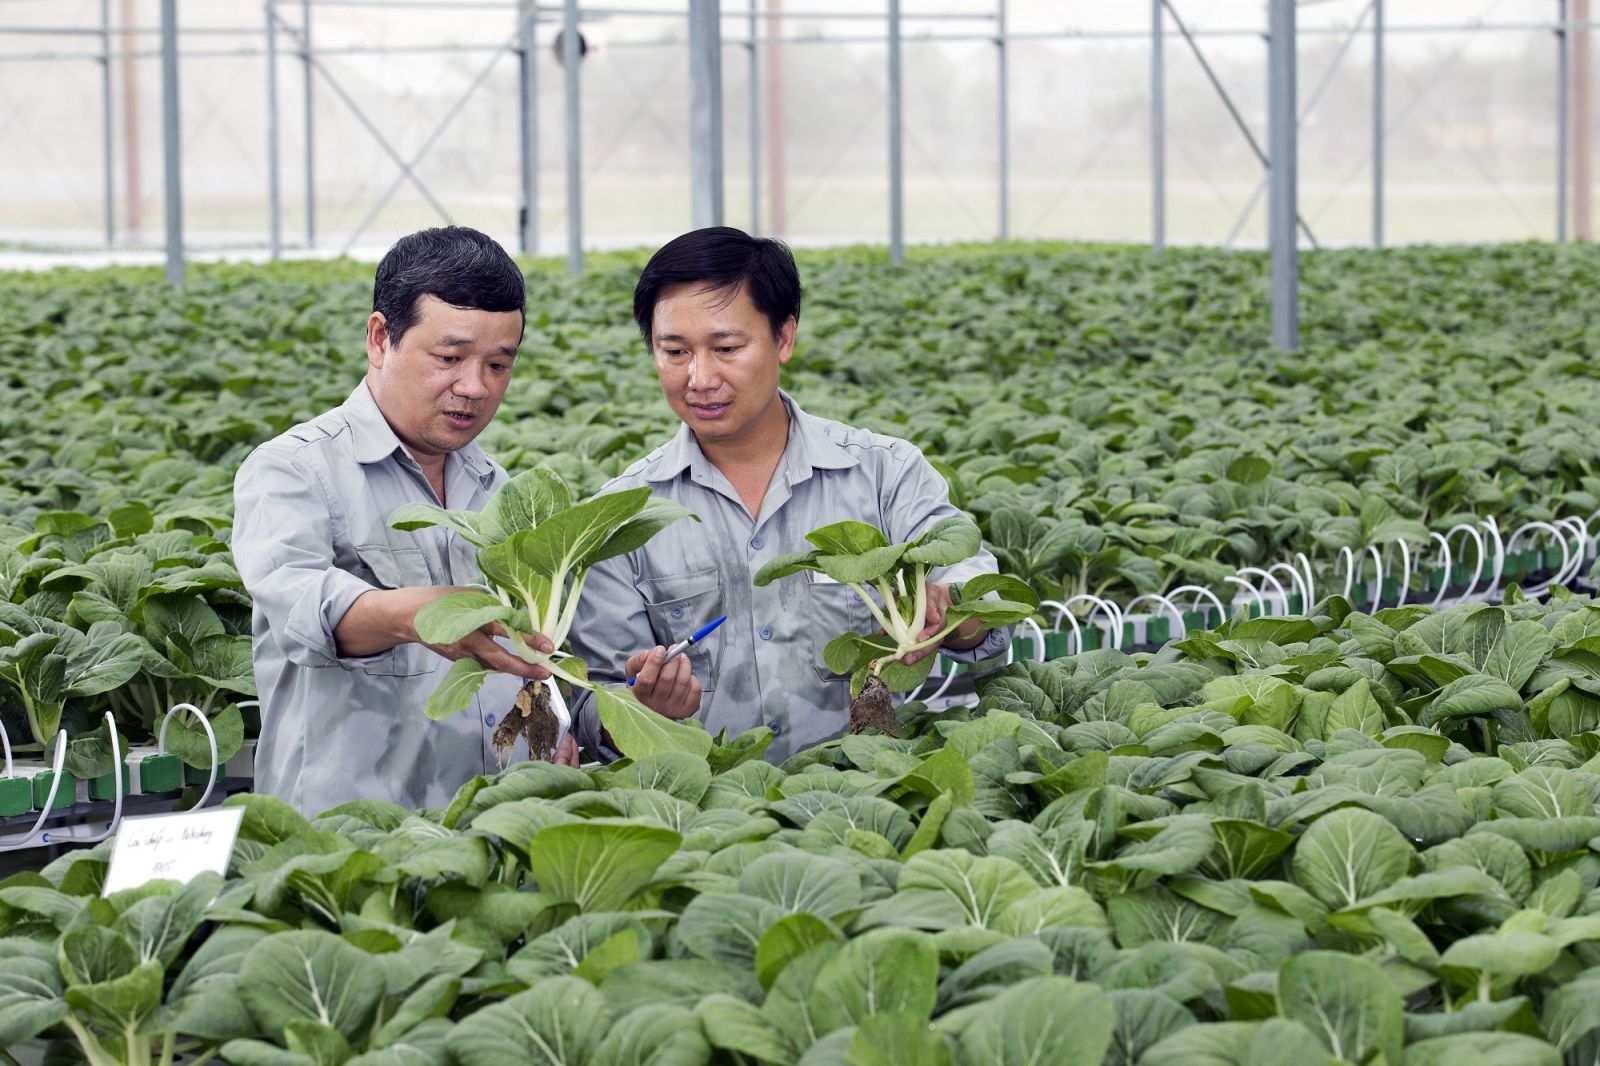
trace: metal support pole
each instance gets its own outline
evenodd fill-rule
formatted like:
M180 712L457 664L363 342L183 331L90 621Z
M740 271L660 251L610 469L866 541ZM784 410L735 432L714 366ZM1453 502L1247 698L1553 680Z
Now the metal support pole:
M270 257L274 262L282 256L282 201L280 163L280 139L277 72L277 30L274 0L265 0L267 128L267 161Z
M689 22L691 186L691 217L694 228L723 225L724 216L724 171L721 57L720 0L689 0Z
M122 147L125 174L124 181L124 230L130 240L136 243L142 239L142 212L143 202L141 140L139 131L140 103L137 61L133 54L139 43L130 30L137 24L136 0L121 0L119 16L123 32L121 69Z
M1569 0L1558 0L1558 14L1559 24L1556 30L1557 50L1557 77L1558 85L1557 112L1558 134L1557 138L1556 215L1556 241L1565 241L1567 237L1567 215L1570 115L1569 36L1567 30Z
M184 280L182 201L180 170L180 149L178 45L176 0L161 0L161 20L164 176L165 192L164 208L166 239L166 277L172 284L182 284Z
M1151 132L1152 212L1152 248L1159 253L1164 249L1166 241L1166 90L1164 46L1165 33L1163 0L1152 0L1151 59Z
M114 119L113 111L110 26L110 0L100 0L102 54L100 58L101 74L101 117L103 180L103 216L105 244L108 248L112 246L115 238L113 154L112 126Z
M302 0L302 63L303 67L304 163L306 245L308 249L316 247L315 146L313 103L313 54L311 14L311 0Z
M997 203L998 235L1000 240L1007 240L1009 236L1009 95L1007 0L996 0L997 94Z
M748 11L747 78L749 177L749 225L752 235L760 232L761 127L760 116L761 107L758 8L758 0L749 0Z
M781 237L787 232L786 159L786 135L781 6L782 0L766 0L768 22L765 58L765 88L769 233Z
M574 274L583 273L584 257L582 245L581 117L579 67L580 62L578 0L565 0L562 35L565 91L566 183L567 209L567 254L569 271Z
M900 0L889 0L888 9L889 197L890 218L889 251L891 262L898 264L904 259L903 180L903 152Z
M1371 127L1373 161L1372 172L1372 240L1374 248L1381 248L1384 243L1385 148L1386 144L1385 123L1384 0L1373 0L1372 120Z
M1590 18L1591 10L1590 0L1572 0L1572 28L1570 38L1571 61L1572 139L1572 214L1574 237L1581 241L1593 240L1592 208L1592 55Z
M1163 4L1231 118L1264 169L1270 169L1268 152L1263 150L1201 49L1194 35L1185 24L1170 0L1163 0ZM1319 246L1316 237L1304 219L1297 216L1298 224L1314 247Z
M1271 270L1272 339L1275 346L1288 352L1298 348L1298 252L1296 222L1297 144L1295 0L1269 0L1269 151L1270 155L1269 226Z
M518 17L519 63L519 103L521 144L520 163L521 191L520 226L520 244L523 254L538 255L538 141L537 28L538 0L519 0Z

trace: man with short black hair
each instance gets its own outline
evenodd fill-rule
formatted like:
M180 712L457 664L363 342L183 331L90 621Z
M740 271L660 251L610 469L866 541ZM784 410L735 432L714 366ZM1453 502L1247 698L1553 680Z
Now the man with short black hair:
M507 388L524 328L525 279L500 245L473 229L449 227L415 233L395 243L377 269L366 332L367 374L344 404L263 444L246 459L235 479L234 558L253 603L253 657L263 719L255 767L255 790L280 797L310 816L355 798L390 800L409 808L443 805L470 776L492 770L495 717L511 707L524 678L541 680L547 673L500 647L490 626L449 645L423 645L413 626L418 609L478 577L474 548L442 527L408 532L389 528L388 515L403 503L421 501L457 509L480 510L508 476L473 440L491 421ZM497 673L480 691L470 712L434 723L421 710L451 661L471 657ZM569 742L557 757L575 765L576 749Z
M634 312L668 403L683 423L675 437L608 484L604 491L644 486L700 515L701 523L677 523L634 552L602 563L589 572L572 634L573 648L597 677L611 682L636 675L639 699L670 718L698 717L712 733L768 726L776 735L766 757L776 760L842 733L848 719L849 678L829 672L821 654L828 641L848 630L872 632L872 615L851 589L816 574L755 588L751 579L764 563L786 553L809 548L804 535L833 521L856 520L881 528L893 542L907 541L960 512L949 502L947 485L913 444L806 414L779 386L780 370L793 356L802 290L793 257L783 243L719 226L692 232L665 244L648 262L635 289ZM934 571L922 638L940 631L950 599L946 585L998 569L986 550L970 561ZM982 631L975 620L952 633L941 649L969 662L1004 651L1007 633ZM664 664L666 648L725 612L728 621L681 657ZM578 705L575 725L586 748L601 751L601 730L586 699Z

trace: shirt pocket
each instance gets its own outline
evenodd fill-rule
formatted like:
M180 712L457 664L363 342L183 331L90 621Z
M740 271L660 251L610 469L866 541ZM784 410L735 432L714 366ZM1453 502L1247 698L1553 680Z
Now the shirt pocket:
M805 593L805 625L810 637L810 655L812 668L819 680L835 682L848 680L849 675L833 673L824 662L824 650L829 642L848 631L869 634L877 629L865 604L850 586L833 581L818 572L808 571Z
M715 567L692 572L656 576L641 580L639 586L652 631L658 642L666 646L682 641L723 613L724 587L719 570ZM722 653L721 627L685 652L704 694L714 692ZM631 649L630 655L642 649Z
M386 543L356 546L355 551L363 571L357 575L380 590L434 585L423 551L416 548L398 548ZM430 673L438 663L439 655L421 644L405 643L371 656L342 658L340 664L375 676L407 677Z

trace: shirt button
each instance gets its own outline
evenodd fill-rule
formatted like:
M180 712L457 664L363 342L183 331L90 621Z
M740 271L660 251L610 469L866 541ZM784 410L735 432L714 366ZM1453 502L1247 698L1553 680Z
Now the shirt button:
M755 550L761 550L764 546L764 538L757 536L750 541L750 547Z
M782 731L782 724L778 722L769 723L769 728L775 737L781 735Z
M491 713L485 715L484 722L489 726L494 726L496 722L496 716Z
M760 638L765 641L770 641L773 636L773 632L770 626L763 626L759 631Z
M681 620L684 615L684 609L680 606L674 606L671 611L671 617L675 620Z

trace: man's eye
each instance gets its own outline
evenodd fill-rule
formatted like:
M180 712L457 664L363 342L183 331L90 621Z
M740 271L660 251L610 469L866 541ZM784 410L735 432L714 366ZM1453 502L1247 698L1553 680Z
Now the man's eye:
M451 355L438 355L434 357L445 365L452 365L460 361L460 357Z

